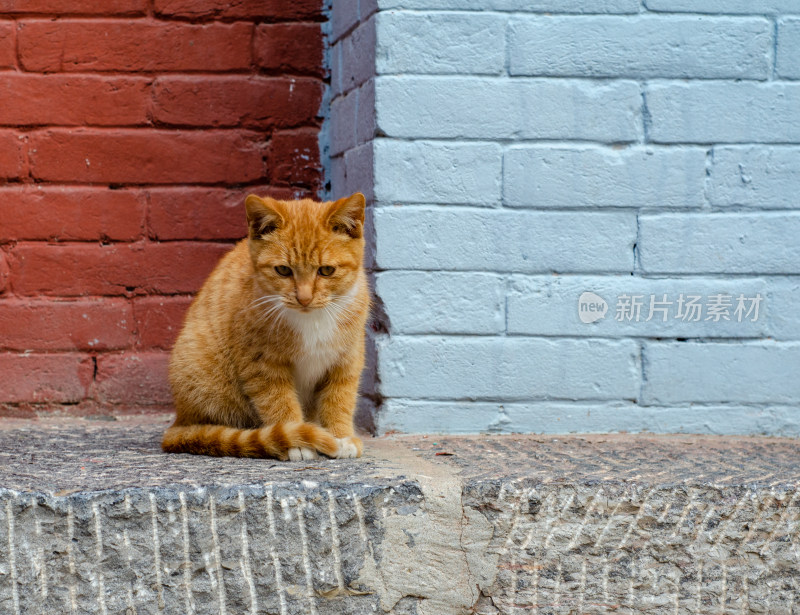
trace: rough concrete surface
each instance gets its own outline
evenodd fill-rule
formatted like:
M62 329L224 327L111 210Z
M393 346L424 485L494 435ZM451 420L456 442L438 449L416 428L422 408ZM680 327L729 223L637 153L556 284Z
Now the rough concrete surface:
M266 614L389 613L409 615L560 613L800 613L800 451L794 439L669 436L397 436L367 441L364 459L284 463L268 460L219 459L162 454L158 447L166 416L105 422L78 420L6 421L0 424L0 613L93 613Z

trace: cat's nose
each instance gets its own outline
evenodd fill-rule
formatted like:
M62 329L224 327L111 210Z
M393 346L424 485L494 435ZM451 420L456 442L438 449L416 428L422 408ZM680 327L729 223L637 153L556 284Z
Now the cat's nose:
M311 302L313 298L313 293L311 287L302 286L297 287L296 297L298 302L304 307L308 306Z

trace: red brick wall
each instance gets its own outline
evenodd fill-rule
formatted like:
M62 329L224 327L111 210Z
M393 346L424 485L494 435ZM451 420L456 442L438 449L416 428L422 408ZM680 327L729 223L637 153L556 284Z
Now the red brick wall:
M166 408L170 401L166 380L167 354L191 298L221 255L245 232L243 198L250 191L286 197L316 195L322 181L318 143L323 82L321 0L11 0L0 0L0 415L55 411L85 414Z

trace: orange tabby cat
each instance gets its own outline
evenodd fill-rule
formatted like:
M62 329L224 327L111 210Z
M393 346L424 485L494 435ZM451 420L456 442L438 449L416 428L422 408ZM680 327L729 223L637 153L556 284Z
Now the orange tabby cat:
M165 452L300 460L317 458L318 453L337 458L361 456L363 443L354 435L353 418L359 381L364 361L364 340L369 301L366 277L362 264L364 245L363 230L365 199L359 192L347 198L323 203L307 200L288 202L249 195L245 201L250 234L219 262L191 306L171 356L170 379L178 417L164 435L162 446Z

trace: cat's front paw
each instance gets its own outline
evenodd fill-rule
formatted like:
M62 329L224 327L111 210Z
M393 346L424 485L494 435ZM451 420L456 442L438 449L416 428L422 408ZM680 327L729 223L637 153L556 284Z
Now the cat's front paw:
M357 458L361 456L363 447L360 439L355 436L348 436L350 437L338 438L336 439L339 446L337 453L334 457L339 459L346 458Z
M295 461L312 460L320 458L319 457L318 453L312 449L304 447L292 447L288 449L289 461Z

